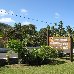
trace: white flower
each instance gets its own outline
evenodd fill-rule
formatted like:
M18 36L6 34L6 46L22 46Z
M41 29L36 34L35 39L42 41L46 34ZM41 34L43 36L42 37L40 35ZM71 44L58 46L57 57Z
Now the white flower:
M42 46L41 45L41 47L42 47Z
M26 54L25 56L27 56Z

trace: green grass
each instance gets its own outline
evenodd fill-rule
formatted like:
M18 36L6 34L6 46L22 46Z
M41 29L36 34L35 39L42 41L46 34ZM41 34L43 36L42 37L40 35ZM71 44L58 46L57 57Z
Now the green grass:
M64 63L59 63L55 65L49 65L48 63L48 65L34 66L28 66L24 65L26 66L22 65L15 65L5 66L0 68L0 74L74 74L74 62L66 62Z

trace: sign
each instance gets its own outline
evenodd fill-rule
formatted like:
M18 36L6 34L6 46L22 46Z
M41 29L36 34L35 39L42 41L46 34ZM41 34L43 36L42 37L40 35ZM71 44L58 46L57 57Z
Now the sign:
M48 28L47 31L47 45L49 46L50 44L50 46L59 50L68 51L69 50L68 54L69 52L70 54L70 60L72 63L73 59L73 38L71 37L49 37L50 35L49 34L50 30Z
M66 49L68 51L69 50L68 54L69 52L70 54L70 60L72 63L73 59L73 41L72 37L48 37L48 45L52 46L53 48L57 48L56 49L65 51Z
M49 45L57 49L62 50L67 50L71 49L71 38L69 37L49 37Z

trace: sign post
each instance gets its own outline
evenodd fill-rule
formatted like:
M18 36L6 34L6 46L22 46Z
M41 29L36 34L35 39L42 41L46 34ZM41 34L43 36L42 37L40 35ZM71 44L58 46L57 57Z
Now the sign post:
M70 45L70 60L72 63L73 59L73 41L72 37L69 38L71 39L70 42L71 40Z
M49 43L48 44L54 48L59 49L57 50L67 51L67 53L70 53L70 60L72 63L73 59L73 41L72 37L49 37L48 40L49 38Z

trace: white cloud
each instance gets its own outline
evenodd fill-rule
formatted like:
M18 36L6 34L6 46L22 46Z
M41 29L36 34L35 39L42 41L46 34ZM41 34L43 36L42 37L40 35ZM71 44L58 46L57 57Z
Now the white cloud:
M25 21L20 24L25 25L33 24L31 22Z
M60 14L56 12L55 14L55 18L59 18L60 16Z
M25 9L21 9L22 14L23 13L27 13L28 11Z
M10 14L14 14L14 12L10 10L7 12Z
M28 11L25 9L21 9L21 13L25 13L23 14L28 15Z
M1 17L0 22L5 23L15 22L13 19L9 18L2 18Z
M12 14L14 14L13 11L9 10L9 11L4 10L6 9L0 9L0 16L4 16L9 14L7 13Z

